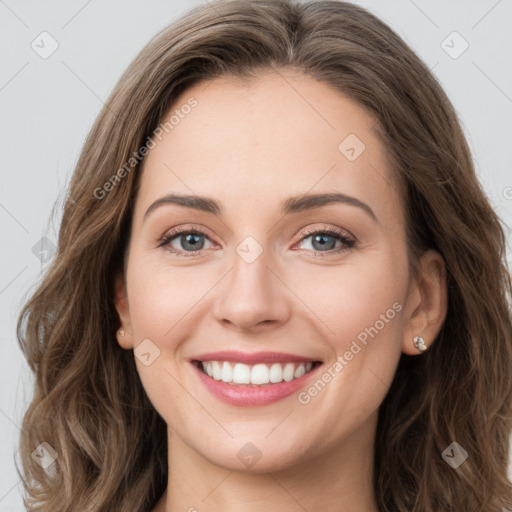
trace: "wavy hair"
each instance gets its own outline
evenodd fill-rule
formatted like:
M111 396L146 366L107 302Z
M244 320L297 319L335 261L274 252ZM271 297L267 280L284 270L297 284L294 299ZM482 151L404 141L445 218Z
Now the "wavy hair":
M69 186L59 232L58 251L42 281L20 313L17 331L19 343L35 376L34 395L23 419L20 449L26 508L30 511L72 512L127 511L144 512L154 505L166 487L168 478L166 424L151 405L138 376L133 355L117 345L115 334L120 323L114 306L114 276L121 271L142 161L130 161L149 138L179 94L192 85L224 75L249 79L264 70L294 69L330 85L371 112L377 118L379 134L402 189L407 217L407 241L412 269L424 249L437 249L447 265L448 313L436 341L422 357L402 355L392 385L380 408L374 450L374 490L380 512L499 511L512 506L512 486L507 477L508 453L512 423L512 363L511 280L506 261L504 229L476 177L472 157L455 110L430 70L392 29L368 11L348 2L325 0L299 3L292 0L216 0L195 8L158 34L136 57L115 86L86 139ZM59 453L56 462L46 471L30 455L44 441ZM455 471L440 455L455 440L470 454Z

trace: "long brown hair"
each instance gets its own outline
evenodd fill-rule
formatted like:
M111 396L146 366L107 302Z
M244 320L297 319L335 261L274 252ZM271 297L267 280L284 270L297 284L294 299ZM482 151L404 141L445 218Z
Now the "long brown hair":
M503 229L476 178L472 158L454 108L429 69L394 31L368 11L350 3L332 0L299 3L292 0L218 0L196 8L157 35L134 60L115 87L89 134L72 177L60 228L57 253L43 281L21 312L18 325L18 340L36 377L34 397L23 419L20 447L27 508L31 511L145 511L154 505L168 483L166 426L149 401L139 379L132 353L119 348L114 335L120 324L113 303L113 275L121 271L141 165L137 156L176 97L193 84L225 74L249 79L262 70L292 68L333 86L375 115L381 136L404 192L408 226L407 238L412 268L423 250L435 248L446 261L448 284L448 314L435 344L421 357L402 355L393 383L380 409L375 445L374 489L379 510L407 512L472 511L501 512L512 505L512 486L507 477L509 437L512 429L512 325L508 301L512 291L506 261ZM455 470L443 460L442 453L454 440L468 452L467 460ZM50 470L44 470L30 454L44 441L59 454Z

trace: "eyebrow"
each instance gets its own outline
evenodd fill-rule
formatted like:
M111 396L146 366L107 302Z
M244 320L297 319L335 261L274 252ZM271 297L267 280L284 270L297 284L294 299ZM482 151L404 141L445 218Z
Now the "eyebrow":
M281 204L281 214L287 215L317 208L334 203L341 203L350 205L361 209L369 215L374 221L378 223L378 219L372 209L365 203L354 197L339 193L322 193L296 196L285 199ZM173 204L217 215L222 215L222 208L218 202L213 199L206 197L194 195L183 195L169 194L154 201L145 212L144 219L154 210L164 205Z

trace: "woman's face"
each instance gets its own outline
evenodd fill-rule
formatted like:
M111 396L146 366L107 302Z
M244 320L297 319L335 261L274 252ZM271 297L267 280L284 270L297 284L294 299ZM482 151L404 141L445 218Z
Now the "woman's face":
M192 87L183 93L162 121L168 127L159 131L145 160L133 218L126 271L126 291L118 281L116 304L126 336L118 340L124 348L135 348L137 369L148 397L167 424L172 438L201 458L225 468L258 472L281 469L341 449L370 450L379 407L392 380L401 352L413 353L412 336L419 334L409 320L419 301L416 285L409 274L402 200L375 130L375 118L335 90L299 73L263 74L249 86L224 77ZM324 194L337 195L339 200L325 201ZM202 360L211 377L200 369ZM173 200L172 196L186 196L186 200Z

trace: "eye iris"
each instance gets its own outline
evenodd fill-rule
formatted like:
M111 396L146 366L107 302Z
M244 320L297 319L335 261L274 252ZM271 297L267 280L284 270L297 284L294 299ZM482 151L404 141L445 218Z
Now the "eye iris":
M317 250L316 246L315 248L315 243L317 243L317 241L321 245L318 247L322 248L333 249L335 245L335 238L329 235L316 234L318 235L313 235L313 247ZM331 240L332 247L330 247L330 244L325 242L326 238ZM319 240L324 240L322 241L318 241Z
M202 240L202 243L198 243L198 239L202 237L202 235L194 234L189 234L185 235L181 235L182 247L185 249L202 249L202 248L204 244L204 240Z

